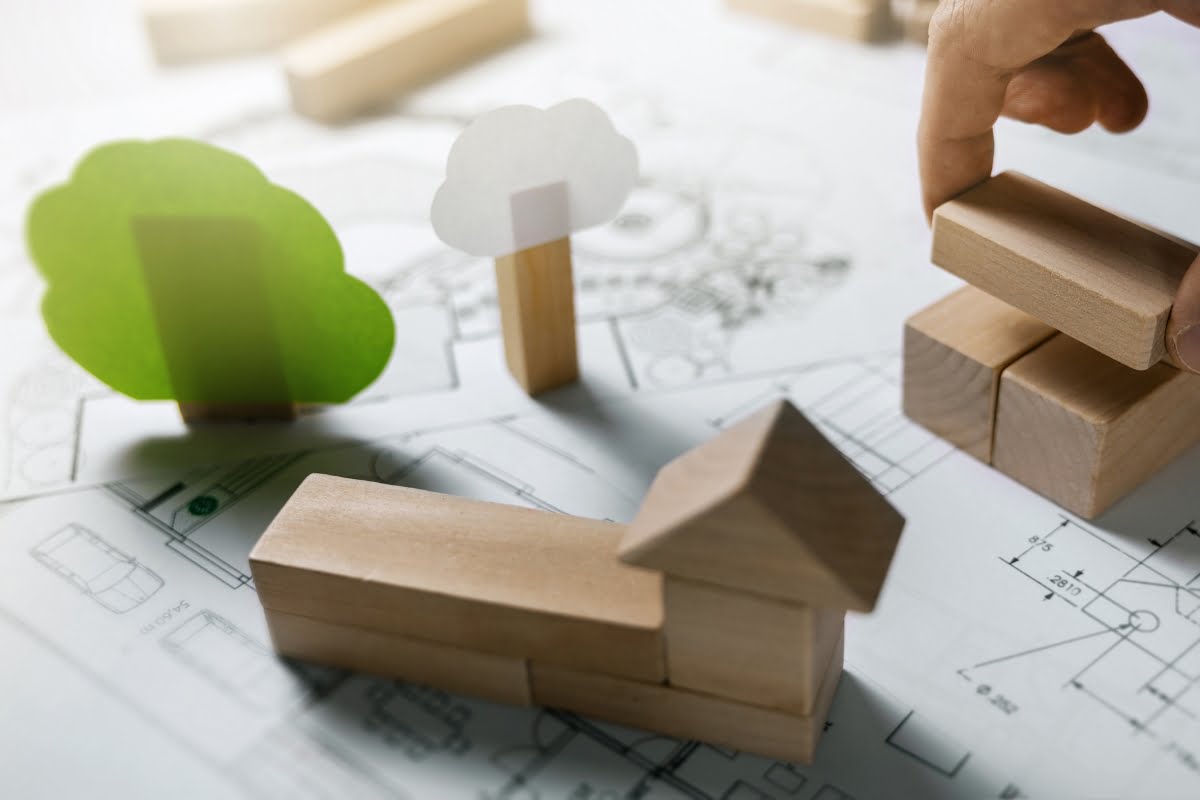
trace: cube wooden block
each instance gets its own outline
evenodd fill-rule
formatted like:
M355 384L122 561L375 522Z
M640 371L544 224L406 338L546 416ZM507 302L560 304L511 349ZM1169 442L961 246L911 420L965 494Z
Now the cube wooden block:
M993 464L999 470L1086 519L1098 515L1200 439L1200 377L1160 363L1144 371L1133 370L1061 334L1011 365L1003 374L999 393Z
M824 674L843 633L844 612L796 605L706 584L667 577L665 584L665 632L668 680L670 685L802 715L812 714Z
M620 547L620 557L629 563L662 571L670 575L799 604L838 609L870 610L874 606L905 521L859 471L793 406L780 400L736 424L661 469Z
M238 55L271 49L353 12L360 10L376 0L142 0L141 6L152 49L159 63L170 63L196 59Z
M515 658L529 658L654 682L665 678L662 650L662 576L618 562L615 553L625 527L612 523L362 481L313 474L300 487L265 532L251 554L251 570L266 613L279 612Z
M643 683L592 673L583 672L534 662L529 666L534 704L567 710L620 724L654 731L681 738L690 738L747 751L786 761L811 763L841 676L843 643L839 640L829 664L824 668L820 689L812 714L805 716L753 705L666 685Z
M1002 370L1056 334L1053 328L969 285L960 289L911 317L905 324L904 338L902 406L906 416L985 463L990 463L997 394Z
M526 0L390 0L338 21L290 45L282 55L293 107L299 113L321 121L339 121L528 35L529 25Z
M890 37L894 32L895 26L888 0L727 0L731 8L763 17L796 27L820 32L856 41L878 41Z
M996 176L935 210L933 226L933 262L985 291L1133 369L1147 369L1165 355L1165 327L1179 283L1198 252L1196 246L1118 216L1020 174L1010 172Z
M267 621L274 647L279 654L308 662L324 664L437 687L452 692L467 694L496 702L526 706L532 704L526 660L520 658L506 657L339 623L335 624L278 611L267 610Z

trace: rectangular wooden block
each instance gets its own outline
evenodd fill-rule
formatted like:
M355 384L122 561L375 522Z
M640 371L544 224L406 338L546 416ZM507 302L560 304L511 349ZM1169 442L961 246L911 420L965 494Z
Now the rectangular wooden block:
M1200 439L1200 376L1182 372L1164 363L1143 371L1132 370L1061 334L1010 366L1001 377L993 461L994 467L1084 518L1097 516Z
M990 463L997 394L1002 370L1056 334L1053 328L969 285L956 291L906 320L904 337L902 404L905 415L983 462Z
M529 35L527 0L390 0L345 18L290 45L282 55L294 110L301 114L323 121L336 121L362 111L379 102Z
M563 238L496 259L497 292L506 359L510 372L527 393L534 395L574 382L579 376L574 307L574 288L569 239Z
M832 659L823 674L820 692L811 715L806 716L755 706L666 685L642 683L536 663L529 665L534 703L539 705L563 709L632 727L663 733L674 737L699 740L786 761L811 763L842 673L842 643L840 639Z
M662 651L662 579L658 573L622 564L615 555L624 525L362 481L313 474L301 485L266 531L251 554L251 568L261 602L268 609L342 625L351 625L516 658L527 658L648 681L659 681L665 676Z
M532 705L526 660L472 651L443 644L384 633L348 625L334 624L266 608L267 622L276 651L282 655L309 662L329 665L422 684L512 705Z
M665 628L668 682L673 686L802 715L812 714L826 668L843 635L844 611L812 608L747 594L709 584L667 577L665 581Z
M764 17L789 25L857 41L877 41L885 39L893 34L895 25L888 0L728 0L729 6L734 9Z
M156 58L161 64L197 59L239 55L274 48L345 15L357 11L377 0L142 0L143 17Z
M936 209L933 224L933 262L983 290L1133 369L1146 369L1164 357L1164 330L1180 280L1196 255L1197 247L1123 218L1018 173L1007 172L997 176Z

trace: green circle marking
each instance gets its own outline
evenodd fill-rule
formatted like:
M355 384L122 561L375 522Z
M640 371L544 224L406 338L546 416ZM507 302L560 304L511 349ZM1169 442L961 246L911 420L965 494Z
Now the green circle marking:
M188 505L188 510L192 515L199 516L206 516L211 514L217 510L219 503L217 499L209 495L201 495L191 500Z

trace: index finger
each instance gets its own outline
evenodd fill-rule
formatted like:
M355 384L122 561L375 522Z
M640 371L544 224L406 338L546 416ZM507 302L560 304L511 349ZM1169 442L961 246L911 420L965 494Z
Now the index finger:
M923 102L918 137L921 182L926 213L930 216L937 206L991 176L994 151L993 127L1002 113L1007 86L1020 69L1056 49L1079 30L1147 15L1172 3L1167 0L942 0L931 24Z

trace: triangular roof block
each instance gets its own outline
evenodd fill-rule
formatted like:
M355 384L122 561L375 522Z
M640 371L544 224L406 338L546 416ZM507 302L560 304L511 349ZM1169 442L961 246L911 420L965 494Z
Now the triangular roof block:
M905 520L872 485L793 405L781 399L720 433L717 437L677 458L660 471L622 541L619 554L624 561L672 575L813 606L869 611L874 607Z

